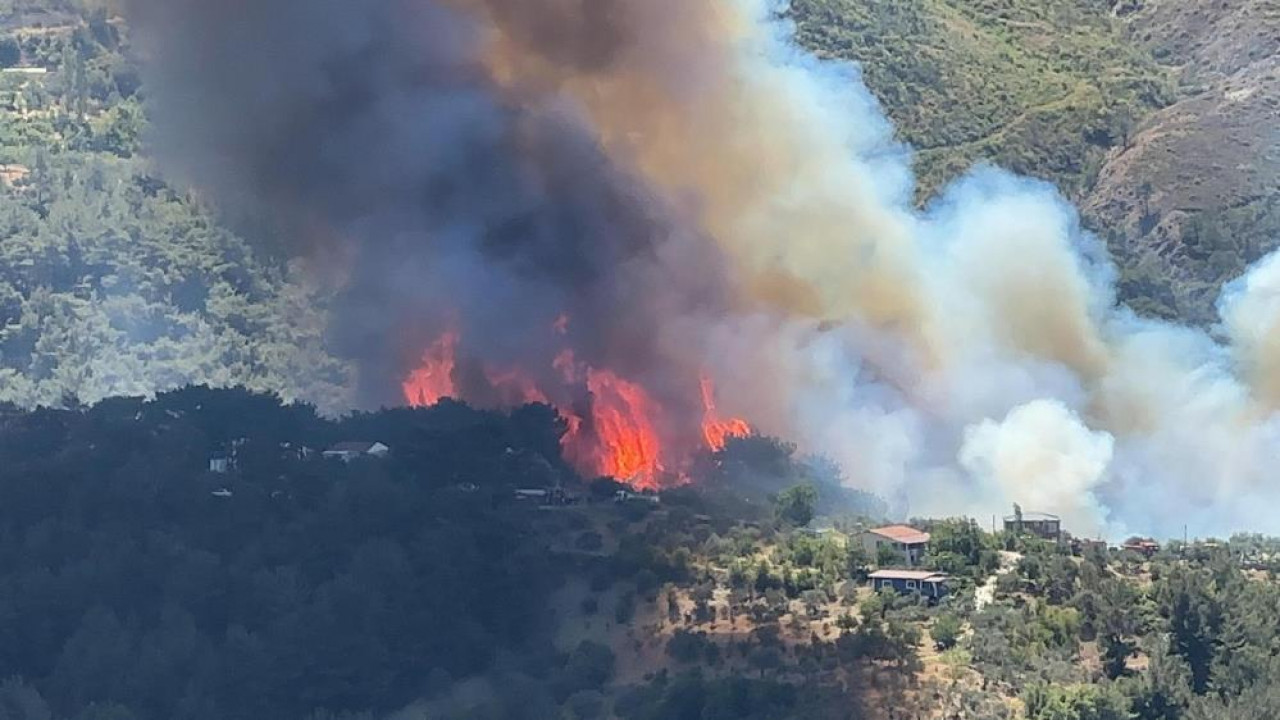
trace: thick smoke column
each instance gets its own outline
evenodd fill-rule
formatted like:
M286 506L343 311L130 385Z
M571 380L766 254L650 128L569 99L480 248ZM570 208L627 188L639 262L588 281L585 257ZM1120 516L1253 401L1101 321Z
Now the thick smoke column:
M1280 260L1268 260L1228 292L1223 304L1227 346L1196 330L1145 321L1113 305L1110 264L1053 189L986 168L964 177L923 212L912 209L909 159L852 67L818 63L792 46L780 4L761 0L259 0L132 0L131 11L152 59L149 78L160 147L171 168L269 239L345 271L343 311L333 320L338 349L360 359L367 401L388 403L426 346L456 326L470 354L496 366L548 372L566 341L580 360L644 384L676 419L699 413L699 373L715 377L721 409L839 460L855 484L912 501L913 512L989 515L1019 500L1030 509L1062 512L1079 533L1157 532L1280 529L1267 509L1280 495L1269 475L1280 455L1275 410L1280 400ZM547 331L566 313L568 340Z
M150 53L159 149L171 168L239 214L259 235L344 268L342 312L332 320L337 351L360 361L363 399L374 405L401 402L400 382L435 337L460 328L466 353L500 369L519 368L550 375L565 340L551 331L561 314L577 360L640 380L675 414L694 417L699 413L697 367L675 372L696 338L680 334L723 310L722 263L713 244L625 165L603 153L576 103L536 87L501 87L482 57L486 29L475 14L437 2L309 0L223 2L138 0L130 6ZM467 398L489 391L479 370L463 368L459 374ZM599 49L565 49L585 61L613 45ZM540 387L563 385L559 378L535 377ZM558 405L573 406L580 398L554 397Z

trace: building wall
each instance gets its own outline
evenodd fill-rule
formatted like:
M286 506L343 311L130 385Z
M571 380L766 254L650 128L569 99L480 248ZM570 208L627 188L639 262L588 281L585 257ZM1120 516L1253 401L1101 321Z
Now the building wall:
M878 554L879 546L888 546L894 549L909 564L913 566L920 564L926 548L923 544L907 545L893 541L870 532L863 532L862 537L862 544L869 557L874 561Z
M944 597L948 592L946 585L938 583L929 583L917 581L876 579L872 581L872 589L877 591L884 587L889 587L901 594L918 593L931 597Z
M1050 540L1056 540L1060 538L1061 534L1060 521L1044 521L1024 520L1022 524L1023 531L1032 535ZM1016 521L1005 520L1005 531L1011 533L1016 533L1018 530L1018 525Z

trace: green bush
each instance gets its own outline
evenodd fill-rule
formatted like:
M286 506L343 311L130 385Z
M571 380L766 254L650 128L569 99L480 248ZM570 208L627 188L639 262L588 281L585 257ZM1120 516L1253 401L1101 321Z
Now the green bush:
M947 650L953 648L957 644L963 629L962 621L956 615L949 613L944 613L937 618L930 630L930 634L939 650Z

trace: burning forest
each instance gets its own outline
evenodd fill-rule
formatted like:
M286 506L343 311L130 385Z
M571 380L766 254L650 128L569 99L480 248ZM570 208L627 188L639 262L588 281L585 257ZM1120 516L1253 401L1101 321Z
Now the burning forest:
M752 427L742 419L721 417L716 409L714 381L705 376L699 379L702 414L698 427L678 425L679 418L667 418L663 409L643 386L628 380L607 369L598 369L578 362L572 350L567 348L553 358L550 384L543 385L525 370L494 368L475 358L459 357L465 350L457 330L449 330L431 343L420 362L403 383L404 402L414 406L430 406L446 398L466 400L481 407L510 408L532 403L553 405L568 424L563 441L564 456L586 477L609 476L645 490L685 481L683 467L691 456L690 439L700 437L706 450L721 450L729 437L750 435ZM567 336L568 319L562 315L552 329ZM455 378L468 378L465 386Z
M483 408L546 402L568 419L565 454L584 474L613 476L645 487L677 481L690 454L750 431L784 437L840 463L851 483L894 499L901 511L986 514L1016 499L1056 512L1083 533L1189 525L1201 533L1245 524L1274 529L1261 498L1278 499L1269 471L1280 458L1280 428L1273 379L1280 313L1280 261L1268 259L1225 294L1217 334L1139 318L1113 301L1111 265L1070 207L1049 187L990 169L975 170L920 210L913 205L910 158L851 66L818 62L792 45L785 4L765 0L284 0L130 0L126 3L147 55L153 138L169 176L199 188L269 252L302 257L338 297L329 325L332 347L358 364L363 405L426 404L451 396Z

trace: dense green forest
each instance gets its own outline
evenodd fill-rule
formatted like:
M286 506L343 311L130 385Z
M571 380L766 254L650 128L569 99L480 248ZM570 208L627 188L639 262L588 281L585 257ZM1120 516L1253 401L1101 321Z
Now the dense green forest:
M132 395L194 383L242 385L304 397L331 411L348 406L349 371L323 350L325 295L301 283L281 259L265 257L212 219L196 199L163 183L139 151L144 124L139 73L129 54L127 28L103 9L58 2L0 4L0 39L9 50L0 54L0 65L49 71L42 74L14 71L0 73L0 257L0 398L26 406L59 404L69 396L89 403L113 395Z
M481 672L503 651L544 652L542 603L557 575L521 526L495 502L497 481L521 481L524 465L510 458L557 450L555 421L533 409L502 418L454 406L353 417L335 425L319 420L313 409L243 392L192 389L160 396L153 402L118 398L84 411L4 411L0 426L0 633L0 675L11 678L0 691L5 718L229 718L304 717L313 711L386 710L423 694L430 683ZM387 463L344 463L302 450L346 433L387 438L399 451ZM227 474L206 473L210 457L227 454L235 460ZM461 476L479 486L472 494L451 491Z
M498 689L443 716L553 718L565 707L598 704L612 678L613 648L587 640L558 649L551 592L574 578L589 585L591 598L572 610L628 623L638 604L654 604L664 583L707 582L691 549L753 517L755 542L774 533L769 505L750 491L737 492L732 513L711 508L702 493L670 493L661 514L648 503L616 504L612 495L621 486L603 478L587 485L559 457L564 422L547 406L528 406L503 416L454 403L323 420L313 409L245 391L192 388L145 399L117 398L86 408L25 412L8 405L0 411L0 678L0 710L5 718L324 718L393 711L420 699L448 704L459 679L489 677ZM790 717L806 704L783 678L729 677L641 683L624 703L626 718L671 717L675 705L753 707L727 717ZM826 489L797 493L805 523L819 506L859 512L872 507L863 496L838 488L793 457L794 447L751 437L703 460L703 478L711 488L744 487L749 475ZM820 574L802 564L781 574L752 568L753 584L793 595L819 586ZM389 458L346 461L323 456L321 449L351 438L376 438L393 449ZM568 488L580 505L554 512L514 500L514 488ZM794 518L796 503L782 500L778 517ZM610 608L596 601L612 591Z

